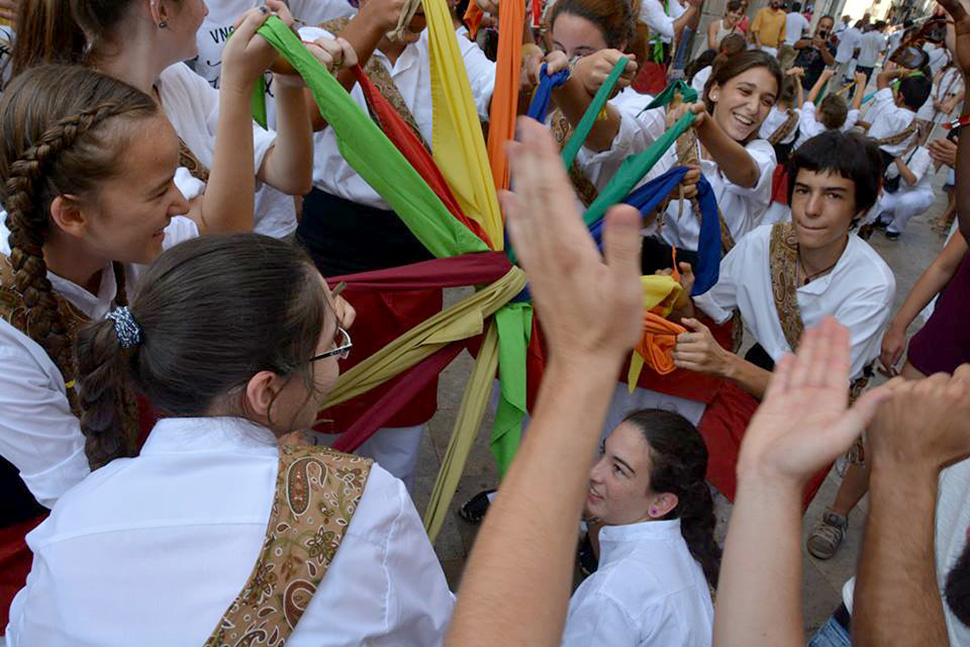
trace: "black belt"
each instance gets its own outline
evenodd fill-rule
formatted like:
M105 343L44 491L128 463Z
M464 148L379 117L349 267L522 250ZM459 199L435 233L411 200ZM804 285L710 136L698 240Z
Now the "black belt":
M850 633L851 620L851 616L843 601L833 613L833 617L838 624L848 633Z

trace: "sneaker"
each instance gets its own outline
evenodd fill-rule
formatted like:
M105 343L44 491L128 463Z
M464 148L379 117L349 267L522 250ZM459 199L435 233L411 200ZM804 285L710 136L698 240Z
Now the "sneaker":
M458 512L461 517L470 523L478 524L482 520L487 512L490 505L490 500L489 496L497 490L491 489L479 492L459 508Z
M821 560L827 560L835 555L843 540L847 526L847 518L827 510L806 543L810 554Z
M887 229L885 232L886 239L894 241L900 239L901 232L896 231L892 231Z

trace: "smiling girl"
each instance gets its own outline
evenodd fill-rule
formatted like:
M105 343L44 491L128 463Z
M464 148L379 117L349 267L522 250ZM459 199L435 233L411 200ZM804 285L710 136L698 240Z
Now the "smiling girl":
M713 70L705 88L703 102L683 106L668 113L668 123L673 123L688 110L694 112L701 172L711 185L726 228L736 242L758 225L769 204L772 175L776 162L774 151L770 143L758 137L759 128L776 102L781 86L781 73L775 58L754 49L729 57ZM663 217L660 235L671 245L693 251L697 250L700 227L699 214L693 214L689 205L672 201ZM671 147L662 163L666 169L677 164L677 152Z
M310 189L313 158L310 124L301 78L277 73L272 83L276 94L277 132L264 130L251 120L250 97L256 80L277 61L277 54L261 37L242 49L238 45L222 57L222 84L217 92L183 62L198 56L196 34L208 11L203 0L24 0L20 7L21 24L14 47L14 74L43 62L83 63L125 82L155 98L179 136L179 160L204 187L203 199L192 207L209 220L230 212L237 220L236 231L253 229L277 237L291 236L297 225L292 195L301 195ZM283 1L267 0L266 5L243 14L258 25L273 11L290 24L293 20ZM256 190L265 184L278 190L275 194L260 191L260 200L256 202Z
M716 587L721 552L714 539L715 519L712 496L705 479L708 452L697 429L677 413L655 409L637 411L627 416L604 441L599 458L590 472L585 514L601 523L598 535L600 550L598 570L579 586L570 602L562 644L566 647L598 645L641 647L676 645L700 647L712 644L713 608L710 589Z

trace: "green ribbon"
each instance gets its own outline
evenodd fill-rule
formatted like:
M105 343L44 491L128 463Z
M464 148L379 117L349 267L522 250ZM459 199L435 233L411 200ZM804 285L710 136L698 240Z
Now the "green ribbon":
M265 75L261 75L258 79L255 86L251 100L251 108L254 121L260 125L264 130L268 130L268 120L266 104L266 84Z
M689 103L695 103L698 99L698 93L694 88L682 80L677 80L671 83L644 108L639 112L641 113L647 110L666 106L672 101L676 93L680 93L684 102Z
M562 158L567 169L571 168L580 149L588 137L595 122L611 95L615 86L623 72L629 60L625 57L620 57L610 74L598 90L575 129L573 134L562 150Z
M691 111L683 116L645 151L624 160L621 167L588 208L583 218L588 227L602 217L608 208L620 202L629 195L636 186L653 167L680 135L690 128L696 117Z
M382 196L420 242L436 257L448 257L468 253L489 251L488 246L465 226L450 214L442 202L407 160L373 121L350 96L344 88L306 48L295 33L275 16L268 18L258 31L298 72L310 90L323 117L335 132L340 153L362 178ZM261 99L265 101L265 93L257 89Z
M490 442L490 448L500 473L504 475L517 451L521 440L521 423L527 412L527 386L526 353L531 334L533 310L531 304L524 302L511 302L495 313L499 344L499 359L498 366L500 395Z

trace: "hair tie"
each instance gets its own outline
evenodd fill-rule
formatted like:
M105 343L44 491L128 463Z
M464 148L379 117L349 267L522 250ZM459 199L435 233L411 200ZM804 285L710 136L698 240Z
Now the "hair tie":
M107 318L113 321L115 331L122 348L127 349L131 348L140 344L142 340L142 330L134 318L129 308L125 306L108 313Z

